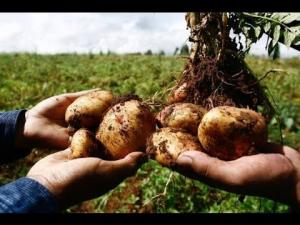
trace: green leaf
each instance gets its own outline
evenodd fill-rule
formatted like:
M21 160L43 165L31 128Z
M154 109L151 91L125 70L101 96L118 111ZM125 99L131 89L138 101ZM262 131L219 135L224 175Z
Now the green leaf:
M268 55L270 56L272 53L274 49L274 47L272 43L274 42L270 41L268 45Z
M274 46L273 58L272 56L273 60L280 58L280 47L278 43Z
M298 37L295 37L294 41L291 43L294 45L300 45L300 36L296 36Z
M261 33L261 29L260 26L258 26L254 28L255 32L255 37L258 38L259 38Z
M285 30L283 34L284 36L284 44L288 47L290 47L292 42L293 42L296 36L295 34L286 30L286 32Z
M281 29L280 25L276 25L273 31L272 44L272 46L275 46L277 44L280 37L280 29Z
M248 38L246 40L246 49L249 49L252 43L252 40Z
M289 27L290 30L298 36L300 36L300 26L292 26L294 27Z
M249 32L250 28L246 26L243 26L242 28L242 32L246 35L244 36L248 36L249 34Z
M271 23L269 22L267 22L264 26L263 28L266 34L270 29L271 27Z
M282 18L284 19L280 21L283 23L288 24L294 21L300 21L300 13L289 13L289 15L288 15L284 18Z
M274 20L281 21L291 13L272 13L271 18Z
M291 129L293 127L294 123L294 122L293 118L286 118L285 121L285 126L289 129Z

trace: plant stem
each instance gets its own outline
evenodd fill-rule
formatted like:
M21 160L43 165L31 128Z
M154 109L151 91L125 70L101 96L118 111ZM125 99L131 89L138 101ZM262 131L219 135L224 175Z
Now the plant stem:
M241 13L247 16L258 18L264 19L277 23L281 25L287 29L295 34L297 34L292 30L288 27L288 26L281 22L270 18L269 17L254 15L250 13Z
M164 188L164 191L163 192L158 194L153 197L147 202L144 204L143 205L143 206L147 205L152 201L157 198L162 196L166 196L167 192L167 189L171 180L172 176L173 178L174 172L171 172Z

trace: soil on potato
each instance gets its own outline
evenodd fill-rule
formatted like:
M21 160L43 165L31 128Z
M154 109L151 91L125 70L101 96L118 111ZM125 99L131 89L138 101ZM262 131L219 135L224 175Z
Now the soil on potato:
M125 95L119 96L114 99L107 111L111 108L117 104L121 104L127 101L133 100L142 101L142 99L138 96L134 94L127 94Z

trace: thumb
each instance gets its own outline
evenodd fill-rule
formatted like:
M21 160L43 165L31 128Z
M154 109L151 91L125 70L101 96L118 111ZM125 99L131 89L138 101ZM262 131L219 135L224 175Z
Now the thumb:
M176 161L176 165L180 167L185 167L187 168L192 166L193 160L193 155L190 154L190 151L186 151L182 153L178 156L178 157Z
M186 176L195 179L199 180L215 187L233 191L234 187L236 191L239 186L241 180L242 168L241 163L243 159L239 159L232 161L227 162L214 157L212 157L203 152L197 151L186 151L179 156L176 162L175 166L177 171Z
M214 178L219 177L219 175L223 173L221 171L226 172L224 167L226 163L214 157L210 157L210 156L203 152L197 151L186 151L179 155L179 156L176 161L175 168L178 172L183 173L183 174L193 178L197 177L198 179L205 178Z
M178 156L178 157L174 166L173 169L186 176L190 177L194 174L194 170L193 165L194 167L193 159L194 157L193 152L195 151L186 151L182 153Z
M129 154L124 158L119 160L113 161L107 161L105 162L109 162L111 166L112 172L116 174L116 176L120 177L125 178L129 176L132 176L141 165L147 161L147 157L146 157L145 153L141 152L133 152Z

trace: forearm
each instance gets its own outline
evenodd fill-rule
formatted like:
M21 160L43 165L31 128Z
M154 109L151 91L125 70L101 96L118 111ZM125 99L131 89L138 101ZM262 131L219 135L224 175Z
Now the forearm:
M0 162L7 162L26 156L30 151L30 146L26 145L25 140L22 139L22 128L24 127L25 119L25 114L26 110L15 110L17 111L4 112L0 113L0 137L1 155Z
M43 186L37 182L29 178L21 178L13 182L0 187L0 212L3 213L30 213L28 212L43 213L58 212L58 209L56 201L53 197L51 193Z

